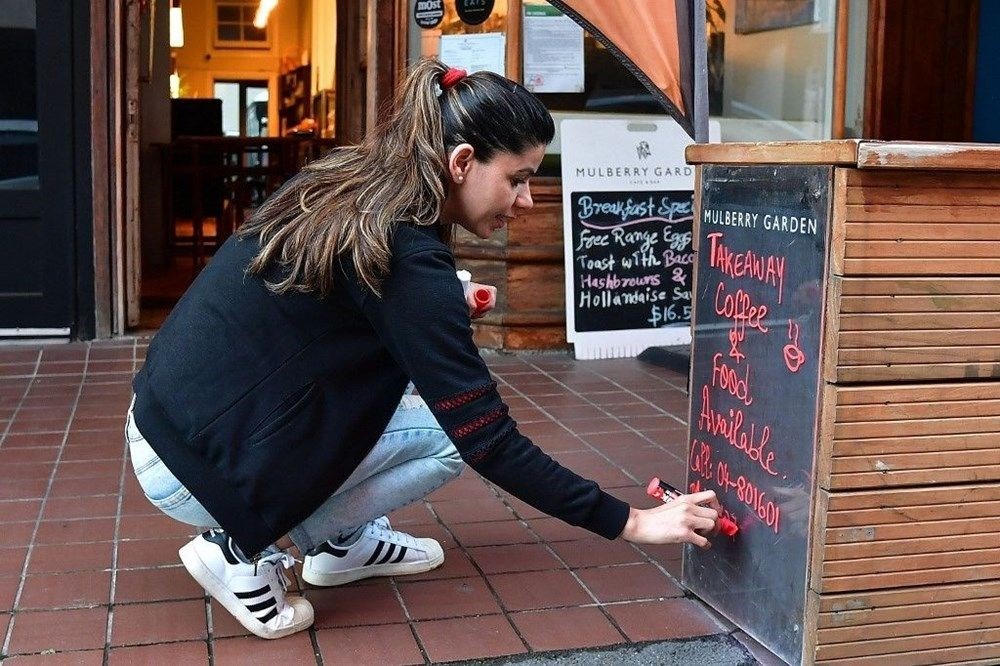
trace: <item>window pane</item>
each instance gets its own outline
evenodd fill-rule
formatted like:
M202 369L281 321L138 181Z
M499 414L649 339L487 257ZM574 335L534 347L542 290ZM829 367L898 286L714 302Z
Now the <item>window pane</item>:
M224 22L233 22L235 23L240 21L240 9L238 6L226 5L219 5L217 8L217 21L221 23Z
M218 39L221 41L238 41L241 39L240 28L239 24L220 24L218 27Z
M256 14L256 9L253 5L243 6L242 13L242 19L244 23L248 23L252 24Z
M260 30L255 28L251 25L246 25L244 28L244 41L266 41L266 30Z
M36 64L36 5L34 0L0 0L0 181L0 189L38 189L38 130Z

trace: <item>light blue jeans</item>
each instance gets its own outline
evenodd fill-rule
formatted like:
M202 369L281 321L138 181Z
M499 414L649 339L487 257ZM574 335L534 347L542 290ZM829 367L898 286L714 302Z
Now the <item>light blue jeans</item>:
M303 554L342 533L349 533L375 519L425 496L459 475L463 467L458 451L439 425L422 398L414 395L404 395L386 429L374 447L349 477L316 511L289 532L289 537ZM126 420L126 437L138 482L151 503L167 515L181 522L205 528L219 527L218 523L167 468L143 437L136 426L131 405Z

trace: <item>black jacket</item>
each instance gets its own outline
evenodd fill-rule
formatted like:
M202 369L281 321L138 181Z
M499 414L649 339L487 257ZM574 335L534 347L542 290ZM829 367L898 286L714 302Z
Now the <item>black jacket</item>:
M360 283L349 261L341 262L342 278L327 298L306 294L274 295L259 276L246 274L246 268L260 248L256 240L229 238L182 298L150 344L145 364L134 380L136 425L165 464L248 554L259 552L310 515L352 472L379 439L411 379L467 463L486 478L540 510L611 539L617 537L625 525L629 506L554 461L518 432L472 339L469 315L451 253L432 228L400 225L393 236L391 269L380 299Z

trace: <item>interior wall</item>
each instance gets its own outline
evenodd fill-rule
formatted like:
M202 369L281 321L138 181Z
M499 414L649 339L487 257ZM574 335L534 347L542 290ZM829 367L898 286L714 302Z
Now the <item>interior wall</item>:
M332 0L314 0L311 4L311 54L313 85L312 89L314 93L320 90L334 88L335 74L336 32L337 28L336 15L336 3Z
M308 40L311 28L302 18L302 3L298 0L284 0L279 2L269 18L270 44L269 48L219 48L214 45L213 34L215 29L214 0L182 0L185 35L185 46L175 50L182 97L212 98L214 81L218 79L267 80L269 92L268 116L269 133L273 136L279 132L277 78L280 73L309 62L310 54ZM331 3L317 0L317 6Z

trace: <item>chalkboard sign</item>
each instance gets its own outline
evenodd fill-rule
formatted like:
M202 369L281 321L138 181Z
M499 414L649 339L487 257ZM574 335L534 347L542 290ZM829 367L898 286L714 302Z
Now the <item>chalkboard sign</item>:
M801 656L817 424L824 287L828 239L829 197L832 168L823 166L726 167L704 166L702 174L702 196L697 227L698 245L692 362L688 482L690 490L715 490L727 514L739 524L740 532L734 538L716 537L709 551L690 547L685 550L682 579L691 590L784 660L798 664Z
M571 194L572 246L572 273L574 289L574 316L576 331L584 332L688 326L690 320L692 263L692 221L693 193L689 191L627 192L575 192Z

